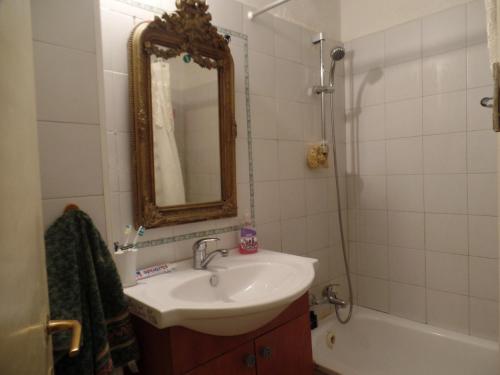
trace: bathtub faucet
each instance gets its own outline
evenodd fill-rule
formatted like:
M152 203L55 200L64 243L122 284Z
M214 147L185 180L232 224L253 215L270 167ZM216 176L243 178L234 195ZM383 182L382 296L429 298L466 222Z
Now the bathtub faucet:
M347 303L343 300L337 297L337 295L334 288L340 284L328 284L323 290L322 295L322 299L318 300L314 294L311 294L310 305L313 306L324 304L332 304L339 307L344 308L347 306Z

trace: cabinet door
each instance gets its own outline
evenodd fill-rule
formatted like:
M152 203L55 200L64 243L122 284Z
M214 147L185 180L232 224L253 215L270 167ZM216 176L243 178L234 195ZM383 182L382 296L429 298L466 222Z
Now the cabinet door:
M288 375L292 374L301 375L313 375L313 369L311 337L308 314L305 314L300 317L287 323L264 335L255 340L255 347L257 358L257 375Z
M255 356L253 342L248 342L233 350L219 357L214 359L203 365L187 373L186 375L256 375L256 358Z

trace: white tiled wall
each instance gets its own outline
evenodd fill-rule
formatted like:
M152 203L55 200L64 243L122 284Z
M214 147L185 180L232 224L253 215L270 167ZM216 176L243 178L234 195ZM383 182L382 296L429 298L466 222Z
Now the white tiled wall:
M105 235L106 231L101 143L101 132L99 110L98 65L96 53L96 17L97 1L35 0L31 4L32 8L33 36L38 126L44 222L46 228L63 213L64 207L69 203L74 203L90 214L100 231ZM75 14L79 16L75 23Z
M344 271L340 263L338 225L335 216L337 205L331 198L335 194L332 169L311 171L306 168L305 154L308 143L320 141L319 112L319 98L308 96L308 89L319 80L319 54L310 41L314 32L266 14L251 22L244 16L249 9L239 3L225 0L208 0L215 24L248 35L251 113L255 192L255 206L257 229L261 247L274 250L317 257L321 262L315 285L322 285L335 278L340 282ZM145 11L113 0L106 0L101 3L106 101L106 123L109 154L108 160L111 182L113 241L120 240L123 227L132 221L129 138L132 130L127 119L126 43L134 24L154 16ZM244 75L244 50L242 39L232 37L231 47L235 64L236 113L238 125L237 152L238 205L239 218L220 220L163 228L147 231L146 240L242 223L243 216L249 209L249 182ZM191 257L192 240L141 250L140 265ZM343 113L343 77L339 76L336 102L338 126L340 165L345 166L345 125ZM235 246L238 234L234 232L223 236L224 246Z
M497 214L496 155L495 135L491 129L491 112L479 105L480 97L491 95L492 81L488 63L483 1L478 0L383 31L357 39L347 44L346 70L347 152L350 237L351 246L357 256L356 261L358 304L411 319L479 336L497 339L498 264L496 218Z

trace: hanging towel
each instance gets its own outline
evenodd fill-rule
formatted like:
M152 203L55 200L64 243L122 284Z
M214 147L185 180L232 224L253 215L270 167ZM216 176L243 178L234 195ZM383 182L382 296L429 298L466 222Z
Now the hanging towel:
M47 269L49 292L50 312L52 320L64 319L79 320L82 325L82 337L79 354L72 359L67 355L71 336L70 332L60 332L53 335L53 351L56 375L110 375L114 367L119 368L138 358L138 350L119 276L107 247L88 215L79 210L69 210L47 230L45 236Z

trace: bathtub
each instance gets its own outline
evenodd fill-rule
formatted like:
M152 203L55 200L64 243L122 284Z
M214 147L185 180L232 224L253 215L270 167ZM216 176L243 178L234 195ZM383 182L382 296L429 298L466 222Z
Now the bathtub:
M426 325L356 306L352 320L346 325L339 324L333 315L321 321L319 327L312 331L313 354L315 362L321 371L317 373L352 375L500 375L498 364L499 350L497 342L477 338Z

